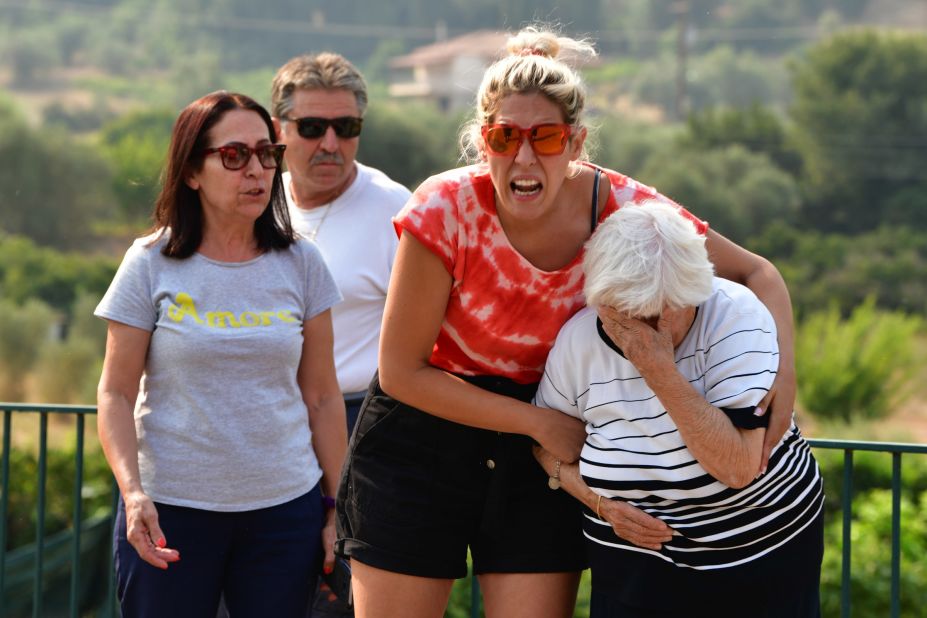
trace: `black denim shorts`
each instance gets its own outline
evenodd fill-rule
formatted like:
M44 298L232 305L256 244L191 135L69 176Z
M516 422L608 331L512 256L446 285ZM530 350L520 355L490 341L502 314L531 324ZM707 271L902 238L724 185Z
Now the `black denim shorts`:
M547 486L548 477L530 452L534 441L525 436L472 428L436 417L400 402L383 393L375 376L364 402L349 447L337 501L338 530L337 553L377 568L429 578L459 578L467 575L466 550L470 548L475 573L533 573L579 571L587 566L581 523L581 505L562 490L554 491ZM499 377L461 377L486 389L530 402L537 385L521 385Z

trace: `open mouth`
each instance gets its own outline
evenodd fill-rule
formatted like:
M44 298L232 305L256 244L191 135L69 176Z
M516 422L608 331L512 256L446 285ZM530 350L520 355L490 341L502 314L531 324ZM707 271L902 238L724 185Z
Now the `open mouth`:
M542 183L531 179L518 179L511 181L510 188L515 195L521 197L530 197L539 194L543 187Z
M261 188L256 188L251 190L244 192L245 194L250 196L257 197L262 196L265 192L265 190Z

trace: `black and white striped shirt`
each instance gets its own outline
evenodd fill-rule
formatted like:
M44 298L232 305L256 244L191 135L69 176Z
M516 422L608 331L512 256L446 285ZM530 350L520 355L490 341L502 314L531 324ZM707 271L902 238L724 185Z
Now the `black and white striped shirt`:
M634 367L603 332L593 309L584 309L563 327L551 352L536 397L536 403L580 418L587 423L587 438L581 454L580 471L587 485L605 497L624 500L662 520L679 533L658 552L637 547L616 536L609 524L587 511L584 523L584 535L599 547L647 553L679 566L703 570L730 567L757 559L787 542L813 521L823 505L823 487L815 459L794 423L773 452L766 473L742 489L731 489L709 475L686 447L671 417ZM761 427L767 420L752 413L771 385L779 365L775 325L768 311L747 288L722 279L715 279L713 295L699 306L691 329L675 351L676 368L710 403L724 411L735 425L746 428Z

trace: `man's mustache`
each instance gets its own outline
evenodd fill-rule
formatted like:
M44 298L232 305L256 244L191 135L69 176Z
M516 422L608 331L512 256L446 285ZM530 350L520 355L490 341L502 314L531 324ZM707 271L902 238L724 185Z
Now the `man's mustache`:
M318 153L311 159L310 163L311 165L322 164L333 164L342 165L344 162L343 157L338 153Z

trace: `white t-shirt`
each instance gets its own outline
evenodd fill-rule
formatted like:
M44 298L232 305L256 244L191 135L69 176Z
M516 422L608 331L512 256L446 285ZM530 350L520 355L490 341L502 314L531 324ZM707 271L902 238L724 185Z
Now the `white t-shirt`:
M151 237L136 240L127 252L107 292L95 310L96 316L152 332L134 413L138 445L138 461L143 489L156 502L215 511L247 511L281 504L307 493L323 475L311 446L307 410L296 378L303 345L303 323L339 301L339 293L316 247L302 238L284 250L272 250L246 262L217 262L197 253L186 259L168 258L161 253L165 238L150 246Z
M658 518L680 533L657 552L635 546L618 537L608 524L587 511L583 532L591 542L591 552L611 552L617 560L626 551L647 553L682 567L709 569L729 567L759 558L790 540L814 520L823 505L823 486L816 462L794 423L771 455L767 472L742 489L730 489L707 473L686 446L670 415L633 365L618 350L600 327L594 310L586 308L564 325L550 354L536 397L536 405L559 410L586 421L587 437L580 457L580 472L588 486L602 496L624 500ZM675 351L676 368L708 402L724 411L735 426L750 429L764 424L753 412L774 381L779 358L775 324L766 307L745 287L716 277L711 297L698 306L693 325Z
M406 188L390 179L380 171L356 162L357 176L347 190L327 206L304 210L295 206L291 191L291 175L287 171L283 176L290 215L295 231L308 238L314 238L344 298L343 302L332 308L334 339L334 355L339 385L344 394L366 390L376 369L380 329L390 274L399 239L391 221L412 194Z

